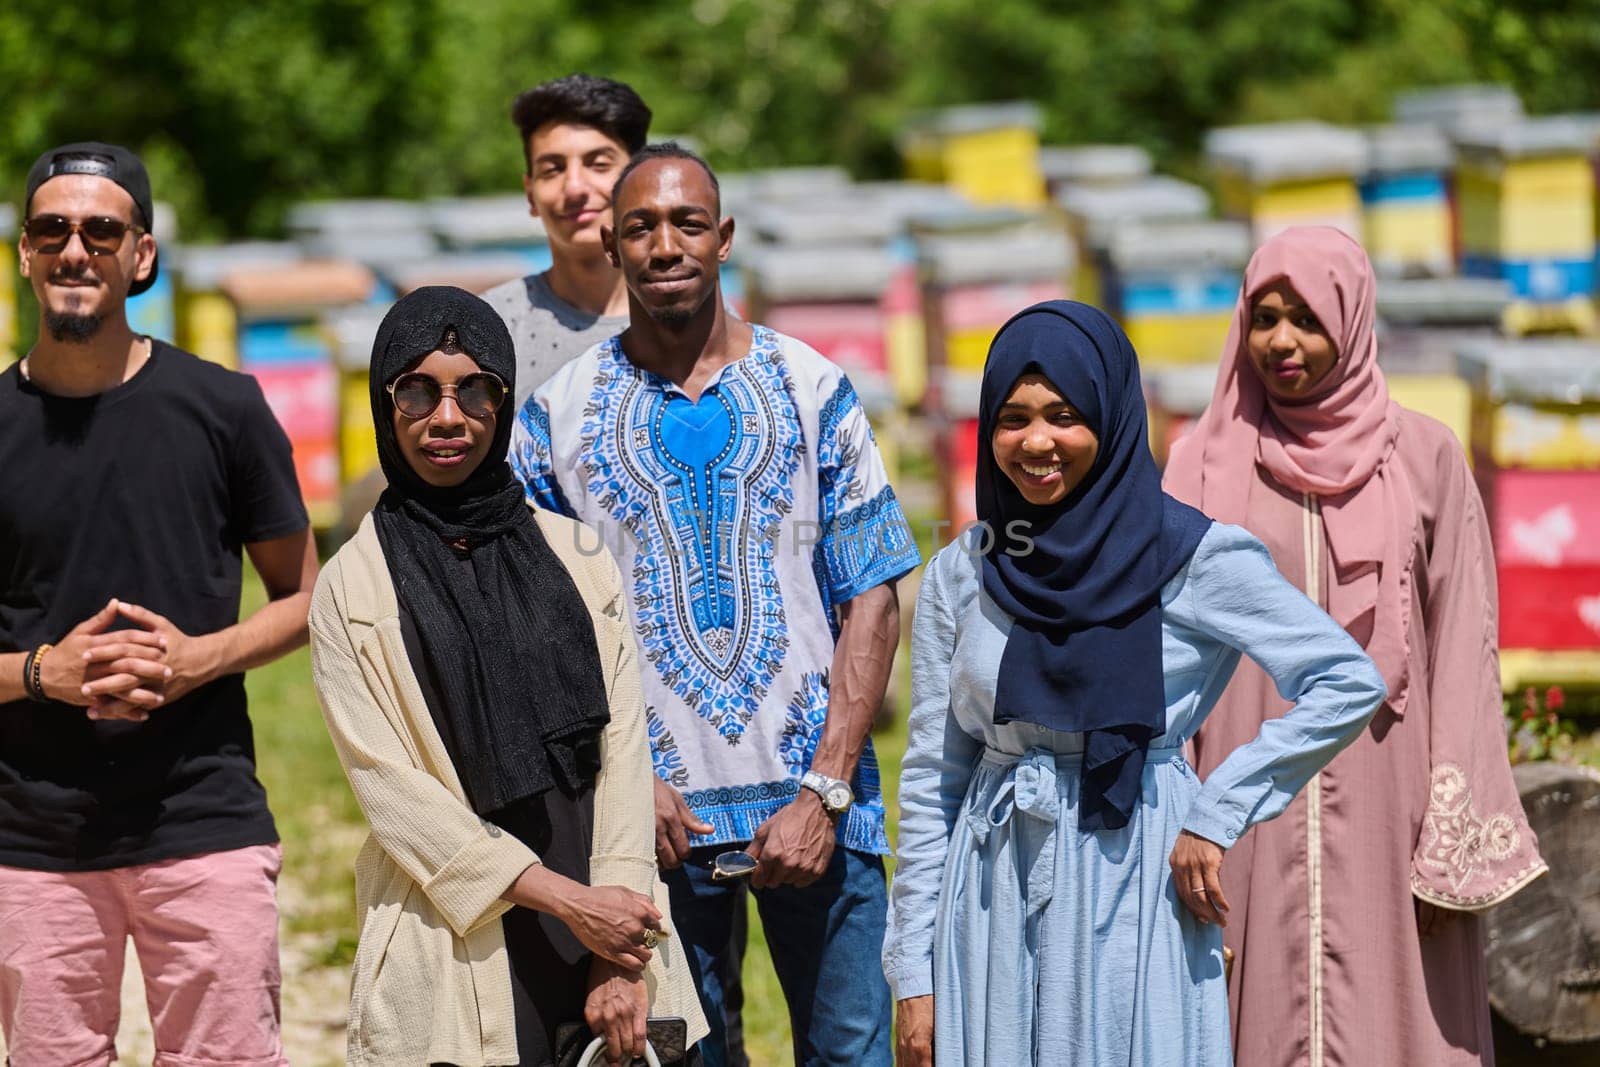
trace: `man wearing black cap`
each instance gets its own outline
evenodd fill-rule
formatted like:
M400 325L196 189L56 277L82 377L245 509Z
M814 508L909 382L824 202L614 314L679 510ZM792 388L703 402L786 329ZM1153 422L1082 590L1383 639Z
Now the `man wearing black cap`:
M130 330L125 300L151 286L159 268L148 175L138 158L121 147L91 142L63 146L43 154L28 173L19 257L40 306L39 342L20 362L0 375L0 467L7 471L0 518L0 776L0 1015L12 1064L105 1064L114 1057L125 943L132 936L143 972L159 1063L276 1065L283 1062L279 1028L275 885L280 862L276 831L255 768L242 673L302 644L317 561L287 442L254 381ZM271 602L240 622L241 555L248 552Z

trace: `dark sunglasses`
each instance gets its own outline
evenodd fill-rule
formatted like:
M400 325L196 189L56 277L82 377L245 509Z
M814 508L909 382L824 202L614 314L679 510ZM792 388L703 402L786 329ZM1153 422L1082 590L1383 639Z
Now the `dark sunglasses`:
M33 251L43 254L57 254L63 251L74 233L79 234L85 249L90 255L108 255L117 252L128 232L143 233L143 228L114 218L97 216L76 222L59 215L41 215L27 219L22 226Z
M470 417L482 419L494 414L506 400L506 384L492 372L480 371L466 375L453 385L446 385L430 375L419 372L411 372L400 375L385 387L397 410L408 419L422 419L432 414L446 395L453 396L462 412Z

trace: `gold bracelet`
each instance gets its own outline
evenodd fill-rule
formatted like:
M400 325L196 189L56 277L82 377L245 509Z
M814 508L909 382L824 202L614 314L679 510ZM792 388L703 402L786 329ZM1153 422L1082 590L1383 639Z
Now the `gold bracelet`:
M49 699L45 693L42 684L42 661L45 654L53 648L53 644L47 642L42 644L36 649L26 665L27 669L24 680L28 696L33 701L43 703Z

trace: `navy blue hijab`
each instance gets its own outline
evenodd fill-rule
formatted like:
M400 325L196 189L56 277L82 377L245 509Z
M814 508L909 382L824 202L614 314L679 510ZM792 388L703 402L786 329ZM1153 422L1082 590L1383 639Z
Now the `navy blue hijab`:
M1148 444L1146 412L1135 352L1125 334L1103 311L1074 301L1050 301L1025 309L1003 326L990 347L982 381L976 480L976 515L994 533L983 541L983 590L1015 620L1001 659L994 714L996 723L1019 721L1086 735L1079 826L1087 831L1125 827L1140 796L1140 782L1149 742L1166 729L1160 590L1186 564L1211 522L1202 513L1164 494ZM1095 432L1100 446L1091 471L1063 502L1048 508L1030 505L996 463L991 442L1000 409L1021 376L1037 372L1048 378ZM1032 548L1008 534L1017 520L1025 521Z

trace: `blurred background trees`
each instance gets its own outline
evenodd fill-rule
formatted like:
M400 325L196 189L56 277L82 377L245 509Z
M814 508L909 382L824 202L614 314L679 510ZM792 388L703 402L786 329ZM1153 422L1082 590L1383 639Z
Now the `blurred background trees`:
M1025 97L1045 106L1047 142L1134 141L1152 150L1162 168L1186 172L1207 126L1295 115L1355 123L1386 118L1395 90L1465 80L1502 80L1518 90L1531 111L1600 108L1600 0L1065 0L691 0L648 7L622 0L411 0L267 0L250 6L154 0L106 0L94 11L55 0L10 0L0 12L0 89L10 129L0 146L0 179L13 197L33 156L50 144L89 136L118 141L145 153L159 196L176 204L187 238L272 234L292 201L323 196L411 196L515 189L522 157L507 111L515 92L542 79L581 69L634 83L655 110L658 134L689 134L725 169L833 161L864 177L898 173L894 133L907 116L924 107Z

